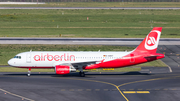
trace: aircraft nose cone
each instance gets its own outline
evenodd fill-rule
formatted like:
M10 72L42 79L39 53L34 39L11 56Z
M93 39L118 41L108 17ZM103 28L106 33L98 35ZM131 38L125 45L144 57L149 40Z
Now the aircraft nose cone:
M8 62L8 63L10 66L13 65L13 62L11 58Z

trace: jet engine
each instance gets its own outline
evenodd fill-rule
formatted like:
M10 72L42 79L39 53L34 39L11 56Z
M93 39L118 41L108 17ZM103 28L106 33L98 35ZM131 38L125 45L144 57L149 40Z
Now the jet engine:
M76 70L73 66L63 65L56 65L55 70L56 74L61 74L59 75L68 74L71 72L75 72Z

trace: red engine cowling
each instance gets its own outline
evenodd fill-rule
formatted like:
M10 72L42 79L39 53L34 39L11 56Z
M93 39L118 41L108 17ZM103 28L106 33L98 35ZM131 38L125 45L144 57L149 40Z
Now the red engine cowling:
M56 74L62 74L60 75L66 74L70 74L68 73L72 72L77 70L73 68L73 70L70 66L64 65L56 65L55 70Z

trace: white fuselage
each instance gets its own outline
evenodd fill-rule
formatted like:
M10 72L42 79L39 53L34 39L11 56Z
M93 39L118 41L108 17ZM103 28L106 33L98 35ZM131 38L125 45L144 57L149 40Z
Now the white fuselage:
M116 59L121 58L126 55L127 55L132 52L85 52L77 51L79 52L61 51L33 51L31 52L24 52L16 55L15 57L8 61L8 64L15 67L26 68L53 68L57 65L68 64L78 63L95 62L99 62L103 60L104 62Z

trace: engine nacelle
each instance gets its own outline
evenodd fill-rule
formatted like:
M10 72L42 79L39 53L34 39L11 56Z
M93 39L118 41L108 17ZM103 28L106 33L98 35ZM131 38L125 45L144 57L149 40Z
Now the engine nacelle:
M61 74L61 75L65 74L69 74L71 72L75 72L76 70L74 67L65 65L56 65L55 70L56 74Z

